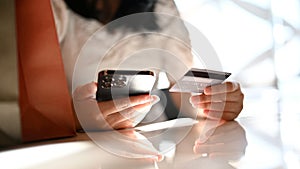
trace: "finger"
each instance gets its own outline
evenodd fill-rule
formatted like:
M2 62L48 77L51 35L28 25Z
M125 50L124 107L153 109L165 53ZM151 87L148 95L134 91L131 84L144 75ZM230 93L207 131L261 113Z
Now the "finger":
M223 142L223 141L216 143L202 144L202 145L200 144L196 145L198 144L193 145L196 146L200 150L204 152L206 151L209 152L226 152L237 151L241 151L245 149L245 145L243 142L242 145L240 140L234 140L230 142Z
M150 109L151 107L151 103L144 103L146 104L138 105L134 106L120 112L118 112L111 114L107 116L107 121L113 128L117 129L124 128L133 127L137 124L135 119L142 114L143 114L147 113Z
M134 143L130 145L135 145L132 147L135 147L136 153L142 155L147 158L150 159L157 161L159 161L163 160L164 156L159 152L147 138L139 133L136 134L137 139L132 141L134 141Z
M125 149L129 150L125 152L127 153L126 154L134 158L140 158L144 160L159 161L163 160L163 156L152 144L146 137L141 134L137 132L133 132L134 135L130 134L129 137L130 138L126 137L125 138L119 141L120 142L124 145L131 146ZM119 130L120 133L123 130ZM127 133L126 136L128 136Z
M105 117L116 112L118 112L137 105L142 104L148 103L154 100L158 100L159 98L159 97L155 95L149 96L151 95L140 95L138 96L133 96L129 98L123 98L115 100L113 100L101 102L98 103L100 109L104 116Z
M213 128L214 134L214 139L218 139L220 137L224 137L224 133L226 135L232 134L233 135L239 135L236 133L240 133L241 132L239 131L244 129L235 121L225 121L224 123L214 129Z
M150 102L144 104L133 106L135 107L131 107L120 112L118 113L121 115L125 118L129 119L133 119L138 116L142 114L144 114L150 111L151 107L152 107L152 103Z
M242 109L242 104L240 104L236 102L232 102L226 101L228 102L214 102L206 103L202 103L195 105L193 105L197 108L198 108L211 111L219 111L223 112L227 111L232 112L240 112Z
M239 151L243 152L245 147L240 147L236 146L236 141L225 144L225 143L222 142L210 144L195 144L193 148L194 148L194 152L198 154L209 153L207 154L218 153L226 153Z
M245 142L246 138L245 132L242 127L237 124L237 122L233 121L229 121L231 122L224 122L226 123L220 126L215 129L212 129L213 134L209 139L206 143L212 144L213 143L217 143L221 142L226 143L232 142L237 140L238 142L237 146L241 144L238 143L244 144L242 143ZM196 142L195 144L197 144ZM228 124L230 125L227 125Z
M236 130L239 131L239 130L243 130L243 129L239 123L235 121L230 121L232 122L226 122L218 127L215 132L215 134L222 133L229 133Z
M117 112L117 113L112 114L107 117L106 120L111 127L115 129L128 128L129 128L133 127L133 123L131 119L124 118L124 116Z
M97 84L94 82L90 82L92 83L89 83L85 85L77 87L73 94L73 99L77 101L84 100L90 98L94 98L97 90Z
M203 111L206 117L212 119L219 119L221 118L228 121L233 120L237 117L239 113L234 112L222 111L221 111L205 110Z
M225 93L210 95L200 94L202 95L195 95L190 97L190 102L193 106L194 105L201 103L216 102L233 101L238 101L242 99L243 98L243 94L237 91L230 93Z
M233 82L226 82L224 83L212 86L206 87L204 90L204 94L206 95L210 95L224 93L233 92L237 90L240 90L240 86L239 83Z
M224 132L221 133L216 131L215 132L213 136L213 137L210 138L209 143L213 143L220 142L229 143L234 141L238 141L237 142L236 146L240 146L245 144L246 142L246 135L244 130L240 129L233 129L232 131Z
M218 149L220 149L224 147L224 143L216 143L212 144L195 144L193 148L194 152L194 153L198 154L209 153L215 152Z
M111 125L112 128L117 130L122 129L130 128L134 127L134 126L131 120L127 120L117 123L115 123Z
M245 155L245 152L243 151L238 151L234 152L217 152L209 154L209 157L215 159L223 159L225 158L229 160L238 160Z
M223 119L229 121L233 120L238 117L239 113L235 112L224 112L222 118Z
M114 129L123 129L132 128L136 126L136 125L140 123L145 116L146 115L140 114L135 117L131 119L127 119L125 118L121 120L118 122L112 122L114 123L110 126ZM142 118L139 118L140 117ZM137 120L138 119L140 120Z

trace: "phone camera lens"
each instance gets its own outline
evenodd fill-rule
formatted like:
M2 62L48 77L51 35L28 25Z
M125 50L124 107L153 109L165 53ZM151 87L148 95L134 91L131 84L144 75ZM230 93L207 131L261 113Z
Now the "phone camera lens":
M113 84L109 82L106 82L102 83L101 87L104 88L110 88L112 85Z
M126 86L126 82L122 80L119 80L115 82L114 85L118 87L125 87Z

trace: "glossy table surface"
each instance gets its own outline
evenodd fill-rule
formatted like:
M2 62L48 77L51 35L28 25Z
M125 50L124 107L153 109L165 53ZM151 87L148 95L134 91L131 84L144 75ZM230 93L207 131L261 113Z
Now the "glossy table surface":
M103 132L79 133L77 137L65 139L47 141L22 145L21 146L0 152L0 168L49 168L79 169L84 168L107 169L120 168L124 169L131 168L198 168L210 168L230 169L234 168L265 169L296 169L300 168L300 137L299 130L300 128L299 97L279 97L278 91L273 89L265 89L260 92L254 92L248 90L244 109L242 113L236 121L227 122L221 121L199 120L193 125L181 125L185 123L191 123L190 119L182 119L182 121L162 123L156 126L150 126L152 132L146 129ZM168 128L153 130L158 126L164 126L165 124ZM157 154L163 155L157 158ZM173 124L172 128L168 125Z

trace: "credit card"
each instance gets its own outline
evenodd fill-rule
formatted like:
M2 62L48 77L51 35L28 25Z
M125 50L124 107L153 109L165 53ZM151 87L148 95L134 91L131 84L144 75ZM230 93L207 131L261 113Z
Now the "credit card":
M192 68L169 89L170 92L194 93L203 93L203 92L206 87L215 85L220 84L225 80L231 75L231 73L219 71L204 69L202 69Z

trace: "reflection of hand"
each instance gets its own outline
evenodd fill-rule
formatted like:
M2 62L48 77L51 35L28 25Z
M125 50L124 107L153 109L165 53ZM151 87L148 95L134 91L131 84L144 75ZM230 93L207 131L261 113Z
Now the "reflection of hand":
M216 128L217 129L212 129L210 130L214 130L213 134L209 137L207 141L203 143L203 142L196 141L194 147L194 152L198 154L203 154L201 155L207 156L211 158L216 158L226 160L235 160L239 158L244 155L247 144L245 133L244 129L237 123L237 122L234 121L230 122L226 122L222 125ZM208 131L209 133L212 131Z
M73 95L73 99L74 105L78 118L85 129L108 129L110 125L113 129L119 129L124 128L133 127L139 123L149 111L152 105L159 101L159 96L142 95L138 96L133 96L129 98L123 98L115 100L101 102L97 102L94 97L97 89L97 83L89 83L76 89Z
M225 83L205 88L204 93L200 95L192 96L190 99L191 105L192 103L193 107L201 109L205 117L212 118L212 119L221 118L225 120L232 120L236 118L239 114L241 111L243 107L243 100L244 96L241 90L239 83L233 82L227 82Z
M133 130L117 130L119 131L100 132L102 133L96 132L92 132L87 134L94 140L94 142L107 151L121 157L140 159L155 161L162 161L164 156L159 153L159 152L146 137L137 132Z

